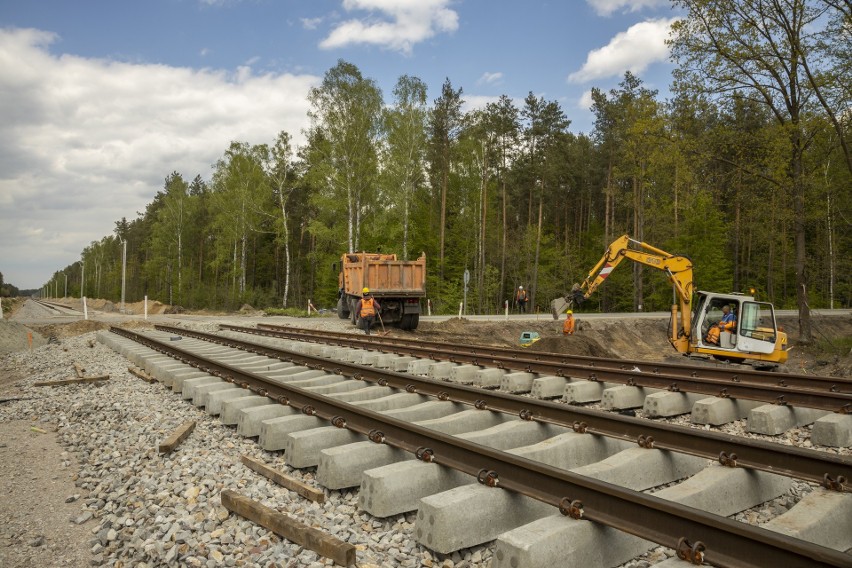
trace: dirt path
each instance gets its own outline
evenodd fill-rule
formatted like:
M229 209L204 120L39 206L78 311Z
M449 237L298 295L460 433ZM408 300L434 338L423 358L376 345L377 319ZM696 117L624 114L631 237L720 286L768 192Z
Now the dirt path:
M63 450L51 425L24 421L3 422L0 446L0 536L0 566L7 568L29 568L35 566L54 567L69 566L76 567L89 566L92 556L88 544L92 536L89 529L90 523L78 525L70 521L81 515L79 499L84 498L74 483L78 468L75 458Z

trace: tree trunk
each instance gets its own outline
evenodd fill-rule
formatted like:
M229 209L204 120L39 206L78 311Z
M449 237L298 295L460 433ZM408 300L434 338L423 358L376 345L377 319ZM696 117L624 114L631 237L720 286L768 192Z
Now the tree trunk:
M444 276L445 241L446 211L446 205L448 186L448 149L445 147L443 151L444 156L444 167L442 172L441 195L440 236L439 280L443 284Z
M796 292L799 315L799 343L805 345L811 344L813 341L807 291L808 273L806 242L806 233L805 210L806 189L804 181L802 157L803 145L797 125L794 120L792 167L794 186L794 214L796 286Z
M507 253L507 234L508 230L507 213L507 196L505 179L502 179L502 186L502 244L500 282L499 302L503 302L505 293L506 261Z
M542 231L543 209L543 196L540 196L539 202L538 221L535 254L535 258L533 268L533 279L532 283L529 303L531 308L530 314L532 309L535 309L536 304L537 284L537 277L540 252L540 246ZM542 194L544 193L544 189L542 186Z

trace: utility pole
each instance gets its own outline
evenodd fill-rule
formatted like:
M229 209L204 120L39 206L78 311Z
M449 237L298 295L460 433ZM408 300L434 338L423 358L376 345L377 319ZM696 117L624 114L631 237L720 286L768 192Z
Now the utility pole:
M125 314L125 286L126 264L126 253L127 243L125 239L121 239L123 244L122 261L122 277L121 300L121 307L120 312Z
M67 298L67 273L64 273L65 279L64 296L62 297Z
M81 261L82 266L81 281L80 297L82 301L82 299L85 295L84 291L85 275L85 265L84 261Z

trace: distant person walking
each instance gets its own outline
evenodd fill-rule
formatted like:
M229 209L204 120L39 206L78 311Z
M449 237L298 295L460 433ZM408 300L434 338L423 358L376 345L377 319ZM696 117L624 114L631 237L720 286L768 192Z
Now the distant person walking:
M524 290L523 286L519 286L515 296L515 300L518 306L519 313L526 313L526 305L528 301L528 296L526 290Z
M358 316L359 320L359 327L365 330L365 334L369 335L371 326L372 326L381 307L375 298L371 294L369 288L364 287L362 291L362 299L356 304L355 312Z
M566 312L566 318L563 325L563 335L573 335L575 331L575 320L572 309Z

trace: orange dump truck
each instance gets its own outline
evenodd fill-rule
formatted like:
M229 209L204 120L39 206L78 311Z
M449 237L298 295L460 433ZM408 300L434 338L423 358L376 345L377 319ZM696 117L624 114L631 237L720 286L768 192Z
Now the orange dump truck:
M421 311L420 299L425 297L426 265L425 253L413 261L398 260L396 254L385 254L361 252L342 254L339 276L339 298L337 308L338 315L342 319L350 318L353 324L357 322L356 306L362 295L363 288L369 288L371 293L378 301L382 308L380 316L385 325L395 324L405 330L413 330L417 328Z

